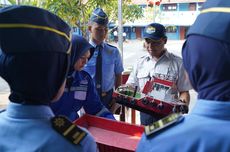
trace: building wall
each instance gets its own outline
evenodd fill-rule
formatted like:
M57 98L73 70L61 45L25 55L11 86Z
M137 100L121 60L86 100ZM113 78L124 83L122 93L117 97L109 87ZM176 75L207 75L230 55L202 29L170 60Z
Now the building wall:
M188 11L189 5L188 3L182 3L177 5L179 5L179 11Z
M167 27L174 27L175 30L176 28L176 32L167 32L168 38L171 39L185 39L186 37L186 33L188 29L194 22L197 16L199 15L201 6L202 6L203 2L194 2L194 0L188 1L182 0L177 3L176 4L176 0L172 0L172 1L169 0L168 3L165 0L160 6L160 11L157 17L156 18L156 22L158 22L166 26Z
M166 26L166 34L168 38L168 39L173 40L178 40L180 37L180 28L177 26Z
M146 3L146 0L133 0L134 4L138 4L144 11L145 17L132 23L127 23L124 25L124 30L126 33L126 38L131 40L136 39L142 39L143 37L144 27L148 24L154 22L154 16L153 18L154 13L155 13L159 14L155 17L155 22L157 22L162 24L167 28L169 27L174 30L167 30L167 33L168 39L174 40L185 39L187 30L188 30L191 25L192 25L196 18L199 14L201 6L205 0L162 0L161 5L159 6L155 6L155 11L152 10L152 14L148 11L150 10Z

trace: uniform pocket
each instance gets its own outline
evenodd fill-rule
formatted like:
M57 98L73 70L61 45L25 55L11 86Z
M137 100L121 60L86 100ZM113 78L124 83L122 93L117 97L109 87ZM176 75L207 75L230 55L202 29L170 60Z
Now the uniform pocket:
M137 78L140 79L149 77L149 72L141 71L137 73Z
M86 100L86 91L75 91L74 96L75 99L80 100Z
M137 76L139 83L140 90L143 90L144 87L147 82L150 78L149 73L150 72L142 70L138 72L137 75Z
M103 65L105 69L102 70L106 72L103 72L103 77L109 80L111 80L113 77L115 68L115 64L112 59L110 60L106 59L108 60L104 60Z
M86 100L87 92L87 86L86 85L84 86L80 86L76 87L76 91L74 93L74 98L78 100Z

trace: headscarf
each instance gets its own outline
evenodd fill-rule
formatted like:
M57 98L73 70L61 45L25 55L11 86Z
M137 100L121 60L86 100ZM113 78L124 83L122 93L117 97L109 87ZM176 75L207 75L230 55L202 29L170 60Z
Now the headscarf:
M24 104L48 104L56 96L58 91L63 83L66 76L69 64L69 55L71 44L71 28L61 19L57 16L43 9L30 6L12 6L0 9L0 49L1 47L0 56L0 74L9 84L11 91L9 99L13 102Z
M76 70L74 70L74 65L80 57L84 55L89 49L90 51L90 59L93 54L93 50L94 52L93 46L83 37L74 33L72 36L72 45L70 61L70 66L68 74L69 76L73 74L72 73Z
M182 53L184 66L188 73L191 82L194 88L198 93L198 98L201 99L213 100L222 101L230 101L230 48L230 44L226 42L198 35L189 35L187 40L183 47L183 51Z
M66 88L69 88L71 85L73 81L73 74L75 70L74 71L74 66L78 59L82 56L89 50L90 50L90 58L92 57L94 50L93 46L83 37L74 33L72 36L72 45L70 61L70 67L68 73L68 77L67 81Z

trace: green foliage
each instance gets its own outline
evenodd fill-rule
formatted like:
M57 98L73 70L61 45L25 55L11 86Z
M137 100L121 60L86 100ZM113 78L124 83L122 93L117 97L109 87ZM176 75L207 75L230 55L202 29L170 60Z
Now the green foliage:
M138 18L143 17L143 13L142 8L137 5L130 5L126 7L124 7L123 12L123 19L126 21L134 21L136 19L140 19Z
M16 4L16 1L14 0L7 0L12 4Z
M52 12L59 16L69 23L72 26L76 26L80 28L83 33L84 37L86 32L88 21L93 10L97 7L104 9L108 16L110 21L115 22L119 19L117 19L118 13L118 0L20 0L20 4L23 4L36 6L41 7L47 9ZM142 10L139 6L131 4L131 0L123 0L123 24L127 21L133 21L143 16L143 14ZM14 0L10 0L11 2L16 1Z
M142 8L137 5L131 4L131 0L123 0L122 3L123 1L122 7L122 11L123 17L122 15L123 20L123 24L124 23L128 21L134 21L134 20L139 18L143 16ZM109 16L110 21L116 22L118 19L118 4L117 0L110 0L109 5L107 4L106 6L102 7L107 13Z

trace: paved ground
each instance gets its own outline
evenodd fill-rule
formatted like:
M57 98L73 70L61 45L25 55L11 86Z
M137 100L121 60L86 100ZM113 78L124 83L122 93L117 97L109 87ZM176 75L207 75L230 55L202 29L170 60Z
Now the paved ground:
M8 97L10 89L9 88L7 83L0 77L0 109L5 107L7 105L8 101Z
M147 53L143 48L143 41L139 40L135 40L129 41L129 40L123 43L123 61L125 69L131 68L138 58L139 58ZM8 102L9 88L6 82L0 78L0 108L6 106ZM169 40L167 43L166 47L167 47L169 52L172 52L179 56L181 56L181 49L184 41L178 40L180 41ZM196 92L192 90L190 93L191 93L191 100L190 109L192 109L195 103L197 94ZM139 117L138 112L137 114L137 123L139 123L138 119ZM112 45L116 45L117 47L117 43L113 43L112 41ZM130 117L128 117L128 121L130 121Z

